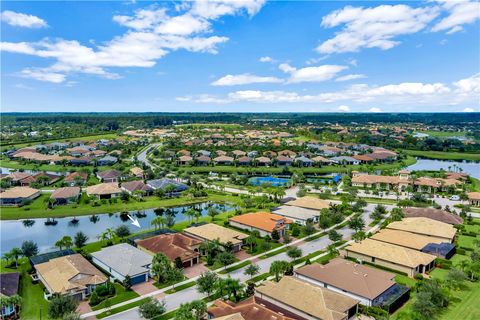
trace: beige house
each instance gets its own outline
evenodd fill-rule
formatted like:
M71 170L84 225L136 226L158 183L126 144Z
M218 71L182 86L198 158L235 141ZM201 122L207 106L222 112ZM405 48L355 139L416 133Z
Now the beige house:
M457 230L450 224L427 218L421 217L417 217L415 218L405 218L400 221L395 221L389 224L386 228L397 230L409 232L415 234L422 235L431 238L433 243L433 240L438 240L444 242L453 243Z
M40 190L28 187L14 187L12 188L0 193L0 204L3 206L16 206L21 205L25 201L34 199L40 196Z
M278 283L271 281L266 281L256 288L255 296L289 311L305 319L317 319L342 320L353 319L357 312L359 301L349 297L292 277L284 276Z
M244 240L249 236L245 234L228 228L227 228L211 223L190 227L183 230L183 233L187 235L192 236L203 241L213 241L217 240L224 245L228 243L233 244L233 251L236 252L240 251Z
M100 184L99 184L87 187L86 190L88 196L94 196L98 198L99 199L108 199L112 198L117 197L122 193L122 190L118 187L117 183L102 183Z
M470 204L474 206L480 206L480 192L469 192L471 193L467 193L468 199Z
M346 248L346 256L352 258L386 267L395 270L406 273L408 276L413 277L419 273L424 273L430 270L434 267L434 263L436 256L384 242L371 239L366 239L358 243L354 243Z
M314 197L310 196L306 196L290 201L289 201L285 204L289 206L294 206L318 211L325 208L329 208L330 204L328 201Z

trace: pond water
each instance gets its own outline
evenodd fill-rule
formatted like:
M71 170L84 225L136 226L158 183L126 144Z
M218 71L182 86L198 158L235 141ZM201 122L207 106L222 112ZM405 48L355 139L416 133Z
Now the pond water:
M416 163L412 165L407 167L408 170L439 170L441 169L459 172L459 168L461 168L463 173L466 173L475 178L480 179L480 163L476 162L472 162L462 161L464 162L456 161L449 161L426 159L417 159Z
M269 184L274 187L283 186L285 186L291 183L290 179L274 177L273 176L269 176L267 177L254 177L249 180L249 183L254 186L259 186L263 184Z
M108 228L116 228L121 225L125 225L129 227L131 232L136 232L153 228L150 223L156 215L153 209L138 211L131 211L130 216L138 218L141 228L133 226L127 216L119 213L111 214L101 214L94 216L82 216L76 217L78 223L72 223L73 217L61 218L56 218L57 225L45 225L47 219L43 218L39 219L23 220L0 221L0 237L1 241L0 252L2 254L10 250L14 247L20 247L23 241L28 240L32 240L37 243L40 252L46 252L54 250L54 243L64 236L69 236L73 238L78 231L85 233L89 238L88 242L92 242L97 241L97 236L103 232ZM189 219L183 215L187 209L193 208L201 212L202 216L206 214L210 205L216 208L221 212L235 209L232 205L224 204L218 204L210 202L196 204L196 205L165 208L163 216L169 215L174 215L176 223Z

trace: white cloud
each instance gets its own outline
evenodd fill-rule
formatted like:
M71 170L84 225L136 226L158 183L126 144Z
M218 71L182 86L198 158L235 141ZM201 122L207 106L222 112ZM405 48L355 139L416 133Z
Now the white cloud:
M333 78L340 72L348 68L347 66L335 65L325 65L314 67L308 67L297 69L285 63L280 65L279 64L279 69L284 72L290 74L290 78L288 79L288 83L314 82L326 81Z
M477 98L480 94L480 73L478 73L468 78L462 79L453 83L456 88L456 92L461 95L464 96L475 96L476 94Z
M447 39L443 39L438 43L443 46L444 44L445 46L448 42L448 40Z
M345 105L342 105L338 107L337 110L343 112L348 112L350 111L350 107Z
M229 40L227 37L211 35L210 25L214 20L226 15L235 15L245 12L249 15L255 14L264 4L264 0L247 0L243 1L218 1L213 4L209 4L201 2L187 3L183 6L178 7L181 12L175 16L169 16L165 8L152 8L136 10L133 16L117 15L113 17L114 21L129 28L125 33L99 45L92 44L91 46L84 45L77 41L60 39L53 40L45 39L41 41L28 43L24 42L17 43L5 42L0 43L0 50L8 52L24 54L56 60L50 67L39 68L27 68L21 72L22 76L48 82L59 83L65 81L68 74L73 73L83 73L95 75L110 79L117 79L122 77L118 74L105 69L108 68L141 67L147 68L155 65L157 60L176 50L184 50L194 52L205 52L213 54L218 52L217 46Z
M38 28L47 27L47 22L42 19L33 15L26 14L14 12L13 11L5 10L0 15L1 21L2 21L12 26L30 28Z
M377 107L373 107L368 110L369 112L378 113L383 111L379 108Z
M400 43L396 38L399 36L415 33L425 28L429 22L433 20L438 14L439 10L435 7L413 8L402 4L397 5L381 5L376 7L368 8L347 6L342 9L334 11L323 18L321 25L327 28L337 27L343 25L343 29L336 33L334 37L320 44L316 49L320 53L324 54L344 52L356 52L363 48L378 48L385 50L392 48Z
M276 60L269 56L262 56L264 57L260 57L259 60L260 62L267 63L272 63L276 62Z
M228 86L241 85L257 83L278 83L283 82L283 80L275 77L258 76L253 74L245 73L247 74L231 75L227 75L211 83L211 85L216 86Z
M448 30L446 34L452 34L463 30L462 25L474 23L476 20L480 19L480 3L477 1L437 1L441 3L442 8L450 14L444 18L432 27L432 32L443 31Z
M360 74L347 74L349 75L341 76L335 79L335 81L339 82L352 80L366 78L366 75Z
M464 109L463 108L463 112L474 112L476 111L472 108L468 107Z

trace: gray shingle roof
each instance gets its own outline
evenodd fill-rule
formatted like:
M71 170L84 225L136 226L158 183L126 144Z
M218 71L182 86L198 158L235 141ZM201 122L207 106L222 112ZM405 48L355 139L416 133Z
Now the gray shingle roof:
M125 243L120 244L104 248L100 251L92 253L92 256L119 273L125 276L127 275L134 276L145 272L149 270L148 266L152 263L153 257L145 252L130 245Z

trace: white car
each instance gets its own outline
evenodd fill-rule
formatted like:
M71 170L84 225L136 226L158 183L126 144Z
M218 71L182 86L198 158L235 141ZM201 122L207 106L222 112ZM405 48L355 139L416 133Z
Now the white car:
M450 200L455 201L459 201L460 199L460 197L458 195L454 195L450 197Z

